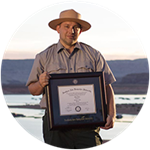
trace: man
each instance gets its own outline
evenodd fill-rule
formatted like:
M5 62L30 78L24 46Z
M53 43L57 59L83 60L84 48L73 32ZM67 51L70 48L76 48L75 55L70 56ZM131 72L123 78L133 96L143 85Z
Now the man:
M112 128L114 124L115 114L114 94L111 85L115 80L115 79L111 71L103 57L100 52L85 44L77 42L78 38L81 33L90 29L91 25L87 22L81 19L81 15L73 10L67 10L60 13L60 18L53 20L49 23L49 27L57 31L60 37L59 42L56 44L52 45L45 50L38 54L36 56L27 84L29 90L32 95L38 95L43 94L43 96L40 105L41 107L46 109L46 102L45 97L44 88L48 83L50 76L49 74L56 73L68 73L85 72L89 72L104 71L105 80L107 97L108 107L108 113L107 122L103 128L104 129L108 129ZM98 145L100 145L102 141L99 135L100 128L93 128L79 129L52 131L48 131L47 120L47 114L46 112L43 118L43 133L45 142L52 145L64 148L86 148Z

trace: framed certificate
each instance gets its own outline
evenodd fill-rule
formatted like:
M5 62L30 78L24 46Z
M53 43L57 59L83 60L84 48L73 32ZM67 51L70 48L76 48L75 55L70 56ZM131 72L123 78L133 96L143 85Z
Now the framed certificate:
M89 73L79 73L57 74L51 74L51 77L49 81L49 85L46 86L46 93L47 107L49 124L50 130L60 129L83 128L87 128L85 127L91 128L100 126L104 126L106 122L107 112L107 104L105 90L105 81L103 72L91 72Z

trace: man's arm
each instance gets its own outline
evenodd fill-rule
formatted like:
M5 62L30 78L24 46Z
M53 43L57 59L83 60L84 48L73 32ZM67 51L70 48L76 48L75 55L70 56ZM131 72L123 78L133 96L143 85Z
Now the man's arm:
M35 82L31 83L28 87L29 92L33 95L41 95L43 92L43 88L40 84L38 80L37 82Z
M35 82L32 82L28 87L28 89L32 95L41 95L43 92L44 87L49 83L49 81L50 75L46 72L42 73L39 77L39 81Z
M116 110L114 98L114 92L112 88L111 84L110 84L106 86L106 90L107 102L107 110L108 108L107 112L108 110L107 114L108 112L107 120L105 121L107 121L104 127L101 128L104 129L108 129L113 128L116 115Z

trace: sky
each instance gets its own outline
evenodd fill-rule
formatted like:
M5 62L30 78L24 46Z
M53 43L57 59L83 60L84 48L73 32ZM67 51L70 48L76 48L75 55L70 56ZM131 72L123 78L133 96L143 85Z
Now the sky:
M88 21L92 25L91 29L85 32L82 32L78 40L80 42L86 43L96 49L102 53L106 60L123 59L129 59L146 58L146 54L143 50L142 45L135 31L117 14L105 8L98 6L79 2L75 2L69 3L58 4L51 6L41 10L34 14L30 14L32 15L28 18L24 18L24 23L18 25L18 29L14 33L10 40L4 53L3 59L34 59L36 54L42 51L52 44L58 42L59 36L57 32L49 28L48 22L59 17L59 13L64 10L69 9L73 9L80 13L83 20Z

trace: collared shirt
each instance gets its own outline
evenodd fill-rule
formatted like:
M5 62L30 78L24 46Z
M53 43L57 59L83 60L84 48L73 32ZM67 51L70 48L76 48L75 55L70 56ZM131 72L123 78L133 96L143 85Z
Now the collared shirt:
M111 84L115 82L115 78L112 73L107 63L101 53L90 46L80 42L77 42L73 51L71 54L65 49L59 41L57 44L53 44L53 45L47 48L47 49L36 55L30 75L26 84L29 87L30 83L37 82L39 79L40 74L41 74L45 71L49 73L49 74L64 73L69 73L88 72L93 72L104 71L105 81L105 85ZM41 108L46 108L46 100L45 95L44 93L42 99L40 103Z

